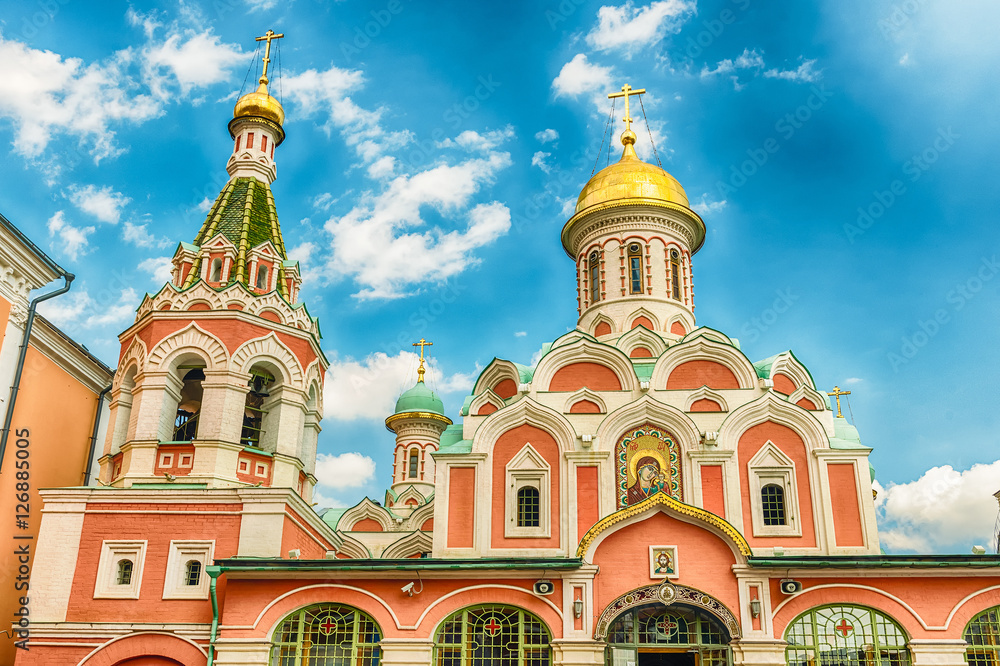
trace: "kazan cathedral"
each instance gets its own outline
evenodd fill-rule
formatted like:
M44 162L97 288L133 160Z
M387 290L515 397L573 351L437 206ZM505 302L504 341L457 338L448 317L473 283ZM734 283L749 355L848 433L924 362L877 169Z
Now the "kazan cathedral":
M993 556L888 556L880 553L867 448L790 350L754 362L725 334L695 322L693 260L707 232L676 178L637 157L631 128L621 134L622 158L590 178L560 236L577 278L578 320L575 329L546 346L534 367L496 358L484 369L454 422L422 379L402 396L384 424L396 437L392 482L383 499L318 514L311 505L326 367L317 321L300 300L300 266L286 254L272 192L285 112L269 91L266 67L256 90L239 98L228 128L234 145L226 166L230 176L196 235L176 248L171 281L140 303L134 323L123 332L97 486L47 489L33 569L30 651L18 650L17 665L142 666L654 666L996 666L1000 647L1000 558Z

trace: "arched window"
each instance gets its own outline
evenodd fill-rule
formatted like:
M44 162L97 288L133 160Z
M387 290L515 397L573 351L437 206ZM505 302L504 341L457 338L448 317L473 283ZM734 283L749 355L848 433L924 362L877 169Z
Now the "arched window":
M517 527L538 527L540 524L540 494L538 488L531 486L525 486L518 490L517 495Z
M902 629L892 618L874 609L850 605L836 605L817 608L805 612L790 623L785 633L786 647L786 661L789 666L811 666L815 664L836 664L840 666L871 666L877 664L884 666L909 666L910 656L907 646L907 638Z
M335 604L319 604L296 611L279 624L272 637L273 646L269 662L270 666L340 666L347 664L354 666L379 666L381 655L379 643L382 638L380 627L369 615L351 607Z
M202 564L199 560L189 560L185 566L185 571L184 584L187 586L198 586L201 580Z
M261 448L261 438L265 431L264 426L268 411L265 405L266 399L270 397L269 389L274 383L274 376L265 369L255 365L251 370L251 376L248 384L250 388L246 395L242 430L241 435L241 445L246 446Z
M761 504L765 526L775 526L786 525L786 510L784 494L784 490L780 485L774 484L766 484L761 489Z
M676 300L681 300L680 281L680 258L678 250L671 250L670 255L671 277L671 297Z
M264 265L259 265L257 270L256 287L259 290L266 290L268 285L268 268Z
M965 629L964 638L968 645L966 654L968 666L995 666L1000 658L1000 606L996 606L981 613L971 620Z
M599 253L596 251L591 253L589 260L589 273L591 304L598 302L600 299L600 270Z
M221 258L214 258L211 263L211 267L209 279L210 282L221 282L222 260Z
M132 560L128 559L122 559L117 562L116 577L116 584L122 586L127 586L131 584L134 565Z
M192 441L197 437L198 423L203 395L202 383L206 377L202 367L180 366L181 371L187 370L184 376L173 429L172 441Z
M531 613L514 607L487 605L467 608L453 614L440 624L435 636L435 653L432 663L436 666L466 666L484 664L503 666L547 666L551 664L550 632L544 623Z
M631 294L639 294L643 292L642 260L643 256L642 251L642 247L637 241L629 244L627 249L629 282Z
M412 479L416 479L418 475L419 461L419 453L418 449L414 448L409 450L409 463L408 478Z
M609 664L615 655L626 655L625 661L636 662L636 654L639 648L679 652L688 651L698 652L701 656L698 662L687 662L679 661L675 663L697 663L701 666L724 666L732 662L729 648L730 634L717 618L706 612L677 605L666 608L658 605L643 606L624 613L615 619L607 634Z

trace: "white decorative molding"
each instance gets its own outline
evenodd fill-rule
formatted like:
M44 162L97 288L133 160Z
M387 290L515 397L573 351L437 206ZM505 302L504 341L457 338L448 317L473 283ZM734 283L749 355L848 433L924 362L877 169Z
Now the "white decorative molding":
M535 537L548 538L551 534L551 467L544 458L529 442L508 462L505 469L504 534L505 538ZM517 524L519 514L518 495L521 489L533 488L537 491L539 499L538 512L539 521L537 526L521 526Z
M433 519L434 515L434 506L433 497L431 497L425 503L414 510L406 520L406 525L409 530L420 530L425 522L429 519Z
M620 337L614 344L631 358L631 352L637 347L644 347L650 351L651 355L651 360L655 359L664 353L667 349L667 344L657 333L650 331L644 327L640 326L632 329Z
M670 374L682 364L690 361L701 360L718 363L730 369L736 377L739 387L743 389L756 388L758 376L752 364L743 353L729 344L721 343L702 334L671 347L657 361L650 380L654 388L661 389L666 387Z
M688 415L676 408L661 402L647 394L639 399L626 405L611 413L604 419L597 431L596 437L601 449L612 449L626 431L643 425L647 422L667 430L675 437L682 451L688 451L697 448L701 440L701 432Z
M692 405L699 400L705 399L713 401L719 404L722 412L728 412L729 408L728 404L722 394L705 386L703 386L693 391L687 396L685 404L685 412L691 412Z
M656 331L660 330L659 319L655 314L645 307L640 307L627 315L623 322L623 330L634 330L633 325L634 321L639 317L646 317L653 325L652 331Z
M370 499L365 497L356 505L345 512L338 521L337 527L338 531L346 532L352 531L355 524L364 519L372 519L381 526L383 531L388 532L393 530L394 523L387 509L377 504Z
M719 429L721 441L735 447L742 435L752 427L768 421L772 421L790 428L800 436L805 444L807 451L824 448L828 448L829 440L824 429L812 413L786 401L783 397L779 397L772 392L768 392L758 399L742 406L730 413Z
M546 431L553 437L560 450L560 455L567 451L573 450L577 435L572 425L562 414L527 397L518 402L488 416L477 430L473 440L472 453L485 454L491 452L494 444L502 434L521 425L528 424Z
M232 355L232 366L237 370L244 373L249 373L253 364L262 360L270 361L278 366L283 372L283 382L296 388L303 389L304 372L295 354L272 331L265 336L246 341Z
M225 346L218 338L204 330L196 322L192 322L185 327L171 334L162 340L148 353L148 368L154 370L166 370L177 356L183 353L194 353L207 361L208 369L215 370L225 369L228 360L228 356Z
M382 554L382 558L388 559L403 558L407 558L424 553L428 553L432 551L433 541L430 535L424 532L418 530L407 534L398 540L386 547Z
M506 405L504 399L497 395L490 389L486 389L484 392L478 395L470 402L468 416L478 416L481 408L488 404L492 404L498 410L503 409Z
M359 540L339 530L337 535L342 539L342 543L337 549L337 553L346 555L352 559L371 559L372 555L367 546Z
M607 405L604 399L597 393L585 387L584 387L571 394L565 401L563 409L563 413L571 413L571 407L582 400L587 400L596 404L599 408L601 413L607 413Z
M639 382L630 359L620 350L612 346L596 342L583 337L575 343L551 349L539 362L532 378L532 384L540 390L549 392L551 382L556 373L565 366L575 363L593 363L607 367L616 375L622 390L637 390Z
M753 535L757 537L780 536L801 537L801 524L798 507L798 491L795 466L794 462L771 441L767 441L747 463ZM776 485L782 489L785 521L782 525L766 525L762 503L762 489L767 485Z
M801 363L789 350L778 355L772 363L770 370L769 378L772 379L779 373L787 376L799 387L805 386L815 390L815 385L811 376L807 369Z
M492 390L497 384L506 379L510 379L516 386L520 383L520 374L515 364L510 361L502 359L494 358L491 362L482 372L479 376L472 392L475 395L479 395L488 389Z
M816 407L816 411L825 411L827 403L825 396L819 392L808 386L802 385L794 392L788 396L788 401L794 405L804 398L813 403Z

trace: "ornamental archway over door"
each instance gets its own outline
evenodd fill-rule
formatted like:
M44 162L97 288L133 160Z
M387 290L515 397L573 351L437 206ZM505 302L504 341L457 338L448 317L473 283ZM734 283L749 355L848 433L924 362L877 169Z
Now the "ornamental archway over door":
M735 617L720 601L696 589L667 583L637 589L620 596L605 609L598 621L594 638L607 642L605 662L607 666L728 666L733 663L729 643L740 635L739 625Z

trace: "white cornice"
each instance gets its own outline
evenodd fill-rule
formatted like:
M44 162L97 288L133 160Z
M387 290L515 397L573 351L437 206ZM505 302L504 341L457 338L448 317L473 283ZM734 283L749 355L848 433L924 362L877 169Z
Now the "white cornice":
M31 343L34 348L92 391L99 392L110 384L114 373L96 358L69 340L42 317L36 317L32 328Z

